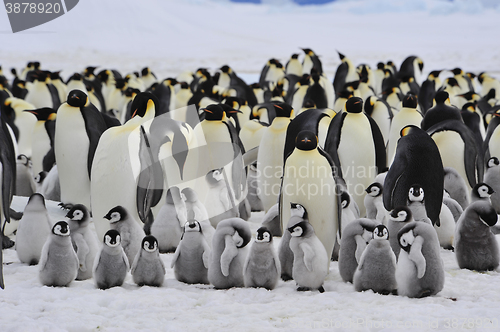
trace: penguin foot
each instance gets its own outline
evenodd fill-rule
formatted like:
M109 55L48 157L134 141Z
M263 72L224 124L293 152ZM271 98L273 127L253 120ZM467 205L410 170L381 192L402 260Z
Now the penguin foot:
M297 291L303 292L305 291L309 291L312 290L308 287L299 287L298 286Z
M287 274L283 274L282 273L281 278L283 281L287 281L292 280L292 277Z
M66 210L70 210L73 206L75 204L67 203L62 203L62 202L57 205L60 207L62 208L60 209Z
M18 220L20 220L23 216L23 212L18 212L14 210L11 207L10 209L10 215L13 219Z
M432 295L432 291L428 289L427 290L423 290L417 297L418 298L422 298L427 297Z
M15 242L10 239L9 237L2 234L0 236L1 237L2 245L2 249L6 249L10 248L14 246Z
M322 286L321 285L318 289L318 290L320 293L324 293L325 291L324 287Z

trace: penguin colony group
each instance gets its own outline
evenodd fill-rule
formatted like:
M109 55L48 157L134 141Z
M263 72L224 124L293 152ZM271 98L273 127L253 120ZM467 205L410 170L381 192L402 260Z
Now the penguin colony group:
M500 203L500 103L495 95L500 92L500 82L485 72L476 75L458 69L433 71L422 81L423 61L417 56L408 56L398 68L393 62L355 65L343 53L332 83L324 73L320 59L311 49L303 49L305 55L293 54L285 66L278 59L270 59L263 68L258 82L248 86L227 64L212 73L205 68L181 73L178 77L159 80L149 68L123 76L118 71L89 67L64 81L58 73L43 70L39 62L31 62L20 72L12 69L13 81L9 81L0 69L0 142L2 249L15 245L8 235L16 233L15 249L22 264L39 265L39 281L46 286L66 286L74 280L94 279L96 287L103 289L122 285L129 271L136 285L162 286L166 270L160 255L173 252L171 267L177 280L186 283L212 284L215 288L250 287L276 288L279 279L294 280L299 290L325 290L323 286L331 260L338 260L338 271L343 281L352 283L355 290L415 297L435 295L444 288L445 275L439 247L454 250L459 267L479 271L492 271L499 267L499 251L495 237ZM50 220L44 199L56 200L67 211L66 220ZM266 212L253 241L248 221L252 211ZM13 195L30 197L23 214L9 209ZM275 248L272 237L282 237Z

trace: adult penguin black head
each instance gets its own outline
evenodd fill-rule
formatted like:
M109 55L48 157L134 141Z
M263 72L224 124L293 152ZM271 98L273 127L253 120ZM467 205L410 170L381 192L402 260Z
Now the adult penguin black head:
M345 106L347 112L350 113L361 113L363 110L363 101L361 98L357 97L352 97L348 99Z
M318 139L316 135L311 131L304 130L304 131L299 132L299 133L296 138L296 148L300 150L307 151L309 151L317 148L318 143Z
M293 110L292 106L286 103L278 102L279 103L274 103L275 113L276 111L276 117L292 117L293 115L294 110Z
M40 121L55 120L56 116L56 112L57 111L52 108L47 107L41 108L33 110L26 110L23 112L28 112L34 114L36 117L38 121Z
M137 94L133 101L131 106L132 114L132 118L136 116L144 117L147 111L148 107L154 106L155 111L159 105L159 101L157 97L151 93L147 92L142 92ZM152 101L153 105L149 104L150 99Z
M80 108L86 106L88 103L88 97L83 91L76 89L70 91L67 98L67 103L71 106Z
M414 94L408 93L404 98L402 104L403 107L405 108L409 108L416 109L418 104L418 102L417 98Z
M87 78L93 79L95 77L95 73L94 72L96 68L97 70L97 66L89 66L85 68L83 72L84 76Z
M225 65L221 67L220 70L224 73L230 74L232 70L231 69L228 65Z
M213 105L209 105L204 109L203 109L205 116L205 120L210 121L220 121L224 119L224 110L221 105L215 104L211 104Z

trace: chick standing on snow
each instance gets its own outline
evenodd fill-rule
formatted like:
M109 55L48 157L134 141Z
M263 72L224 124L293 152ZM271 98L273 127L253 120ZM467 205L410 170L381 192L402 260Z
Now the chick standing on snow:
M389 243L389 233L387 228L383 225L378 225L373 232L373 238L369 243L362 255L353 278L353 283L356 291L362 291L370 289L377 293L380 293L385 295L393 292L397 289L397 285L395 277L396 263L396 257Z
M130 262L134 261L135 257L141 248L141 242L145 235L145 234L139 223L132 218L128 213L125 208L121 206L117 206L109 211L103 218L110 220L110 228L116 230L120 233L122 246Z
M115 230L108 230L104 237L104 243L100 251L96 257L93 268L93 274L96 286L100 289L107 289L113 287L122 285L129 269L129 262L121 244L121 240L119 232Z
M80 204L75 204L65 216L69 219L68 223L70 227L72 243L79 259L79 268L76 280L85 280L92 277L92 267L97 253L99 250L98 240L95 231L89 228L90 220L89 212L85 206Z
M197 220L200 224L202 228L203 234L206 239L208 244L211 245L213 236L215 232L215 229L210 222L207 210L204 204L200 201L196 192L192 188L186 187L181 192L185 201L185 205L187 213L189 214L189 211L193 211L194 215L193 217L187 219L193 219Z
M321 293L324 292L323 283L328 273L328 266L329 258L325 248L322 243L315 234L314 230L311 224L305 220L287 229L291 233L290 246L294 256L292 276L298 286L299 291L313 290L318 289Z
M70 237L70 232L69 225L64 221L59 221L52 227L52 233L48 238L43 248L39 264L39 279L42 284L48 286L67 286L77 277L79 263L77 255L73 248Z
M270 290L274 289L277 283L281 273L280 263L276 252L273 246L273 238L271 233L266 227L262 227L257 230L255 242L252 245L243 269L244 277L244 282L246 287L263 287Z
M34 265L38 264L42 250L42 248L51 232L51 224L45 205L45 201L42 195L35 193L29 199L17 229L15 249L19 259L22 262L30 265Z
M145 285L159 287L163 285L166 271L159 254L158 243L155 237L151 235L147 235L142 241L142 247L135 259L132 265L131 272L134 282L141 287Z
M227 289L233 287L244 287L243 268L247 252L246 247L251 238L251 232L247 222L240 218L230 218L221 221L217 226L213 239L212 246L212 252L208 272L208 278L211 284L217 289Z
M172 259L171 267L174 269L174 273L177 280L183 282L190 284L194 284L198 283L205 284L209 283L207 274L209 264L210 248L205 237L201 226L199 222L193 219L189 219L184 226L184 233Z

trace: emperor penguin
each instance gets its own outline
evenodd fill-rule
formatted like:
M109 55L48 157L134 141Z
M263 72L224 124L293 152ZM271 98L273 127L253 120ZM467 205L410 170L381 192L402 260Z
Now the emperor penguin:
M389 242L397 260L399 256L400 249L401 249L397 235L400 229L404 227L407 224L414 221L411 211L407 206L400 206L395 208L391 211L389 215L389 219L387 227L389 232Z
M70 236L79 260L79 266L77 280L85 280L92 277L92 268L94 261L99 249L98 239L94 230L90 228L90 224L91 220L88 209L84 205L76 204L69 211L66 215L70 229Z
M357 72L355 67L349 58L339 52L338 52L341 63L338 67L334 78L333 83L334 89L336 94L339 94L344 88L345 84L351 82L359 80L359 76Z
M251 247L243 268L244 280L245 287L262 287L271 290L275 288L281 273L279 258L273 245L273 237L270 231L264 227L260 227L257 231L255 241Z
M433 224L437 221L443 201L444 173L440 154L436 144L429 135L418 127L410 125L402 129L401 134L396 150L394 160L387 174L384 182L383 199L385 208L389 211L398 206L402 206L406 205L409 190L412 185L418 183L424 191L426 196L425 205L427 215Z
M479 183L472 189L471 198L471 202L480 201L485 201L491 203L491 195L495 193L495 192L491 186L485 183Z
M133 280L138 286L148 286L161 287L164 281L166 272L164 264L160 257L157 240L153 235L144 236L141 247L135 258L131 267L131 272Z
M290 58L285 67L285 74L287 75L291 74L299 76L302 76L303 73L302 66L301 62L298 60L299 54L292 54L291 58Z
M470 203L470 194L469 187L465 180L454 168L450 167L444 167L444 188L451 198L457 201L464 210Z
M121 243L129 261L129 262L133 262L135 257L141 248L141 242L145 235L144 231L137 221L133 219L133 218L123 206L116 206L109 211L104 217L105 219L109 220L110 226L109 224L110 229L115 229L121 234Z
M196 191L193 188L187 187L181 190L181 195L184 201L186 212L186 216L189 216L191 210L194 216L190 219L194 219L199 222L203 232L203 234L207 240L207 242L210 246L212 242L212 238L215 232L215 228L211 225L207 210L204 204L200 200Z
M410 77L415 79L418 83L421 74L424 67L424 63L420 57L412 55L407 57L402 63L398 72L397 73L398 78Z
M479 271L491 271L496 269L499 265L499 249L497 241L490 228L497 223L498 215L490 203L485 201L475 201L470 204L457 222L456 232L454 246L455 250L455 254L459 267L462 268Z
M425 205L425 196L423 188L418 184L413 184L410 188L408 194L408 198L407 205L411 211L414 220L419 221L430 222L427 216Z
M396 268L396 279L398 287L398 295L405 296L412 298L420 298L437 294L444 288L445 276L444 265L440 255L440 249L438 237L431 224L420 222L411 222L403 227L397 234L398 240L400 245L403 250L400 251Z
M390 137L391 123L393 119L394 115L392 109L387 103L387 102L375 96L369 96L365 101L364 108L364 112L370 116L377 124L381 132L384 139L384 145L387 146Z
M31 265L35 265L39 262L43 246L51 232L52 226L45 204L44 196L36 193L31 195L26 206L22 217L17 228L15 249L19 260L23 263Z
M64 221L59 221L52 227L52 231L50 235L47 239L43 247L39 263L39 279L43 286L68 286L77 277L79 262L77 255L72 245L70 237L70 231L68 223Z
M332 120L329 127L327 137L325 144L325 150L334 160L338 160L339 164L339 176L343 178L347 185L347 191L353 195L354 200L360 209L360 214L365 216L364 202L364 198L366 194L365 190L374 180L376 175L386 168L386 151L383 137L378 126L374 120L362 112L363 108L363 101L357 97L352 97L346 102L345 111L337 114ZM365 142L360 145L359 142Z
M251 236L251 232L247 222L240 218L230 218L222 221L217 226L212 243L212 251L208 271L208 279L213 286L217 289L227 289L233 287L244 287L243 267L247 253L246 245L250 242Z
M270 231L273 236L277 236L280 237L282 236L282 232L279 217L279 207L278 203L277 203L269 209L267 213L264 216L262 220L261 226L266 228Z
M383 185L377 182L374 182L368 186L365 190L367 194L364 199L364 204L366 211L366 218L371 219L377 220L379 223L387 226L388 220L388 213L383 204L383 199L382 201L383 193Z
M33 177L31 173L30 161L26 155L21 154L17 156L16 165L16 192L15 190L17 196L30 197L36 190L36 185L34 181Z
M149 67L146 67L141 70L141 78L143 82L146 89L150 87L155 83L157 83L157 78L155 74L153 73Z
M283 231L291 218L290 203L297 203L304 207L308 212L309 221L326 250L329 257L332 256L336 235L339 228L339 223L341 216L340 198L334 176L335 168L331 159L318 145L318 138L313 131L303 130L298 133L295 139L295 148L284 162L280 196L280 212L281 224ZM304 187L308 190L299 190Z
M185 205L182 199L180 190L177 186L172 186L167 190L165 202L158 213L149 229L145 229L145 232L154 236L157 240L160 253L174 253L180 241L182 234L182 226L187 220L187 215L185 211Z
M490 195L491 203L497 212L500 213L500 162L497 157L493 156L487 162L486 166L487 166L484 177L484 183L488 184L494 191L494 193Z
M287 281L292 279L293 266L293 262L294 256L291 250L289 245L291 237L291 233L286 231L289 228L303 221L308 221L308 217L307 210L300 204L291 202L290 205L290 218L286 226L286 229L283 229L283 234L280 243L279 242L278 254L280 262L281 274L281 280Z
M305 54L305 56L302 63L302 73L305 74L311 74L313 69L315 69L320 76L323 72L321 61L314 51L308 48L304 48L302 49Z
M35 81L31 84L27 86L28 92L25 98L26 101L32 104L37 108L49 107L56 109L60 106L61 103L59 99L59 95L57 90L50 82L50 78L47 72L39 71L36 75Z
M316 235L312 226L308 221L303 221L287 229L287 231L291 233L290 246L294 256L292 276L296 283L299 291L314 290L318 289L320 293L324 292L323 283L328 273L329 257L323 245Z
M178 281L190 284L209 284L208 276L208 272L210 252L210 247L203 233L203 230L200 223L196 219L191 219L186 222L183 229L183 234L180 242L176 250L172 259L171 268L173 268L175 277Z
M55 134L54 139L55 157L59 172L61 191L61 197L63 204L69 205L74 204L82 204L91 208L90 193L90 181L92 164L99 140L102 134L108 127L102 115L89 101L87 96L83 91L77 90L71 90L68 95L67 103L61 105L57 112L57 117Z
M397 143L400 137L400 133L402 129L406 126L411 125L420 126L423 117L421 113L417 110L417 100L416 96L412 95L407 95L403 100L402 107L400 111L393 116L392 120L389 135L387 149L387 157L388 165L391 164L395 154Z
M425 114L433 105L433 101L437 90L441 85L441 80L438 78L442 70L437 70L429 73L427 79L422 83L418 97L418 102L420 106L422 113Z
M22 99L12 97L8 98L4 101L4 107L12 109L15 115L14 122L19 131L19 136L17 142L19 153L31 157L33 152L32 147L32 142L33 132L37 122L37 118L28 112L25 111L29 110L33 110L37 108L36 107Z
M338 262L339 272L342 278L346 282L352 282L359 261L363 252L366 248L372 237L372 233L377 225L376 221L371 219L361 218L348 224L344 230L341 238Z
M396 266L396 257L391 248L389 241L390 235L385 225L378 225L373 232L373 237L361 256L358 266L353 277L353 283L355 290L359 292L371 289L376 293L380 293L385 295L393 293L397 290L397 285L395 276Z
M436 105L428 110L422 120L420 127L426 131L433 126L444 120L456 120L463 121L459 109L453 106L451 106L448 92L444 91L439 91L434 98Z
M239 216L239 212L230 191L229 186L224 177L224 168L209 171L205 177L209 188L204 204L207 209L207 211L211 225L216 228L219 222L225 219Z
M263 134L261 141L266 143L259 146L257 158L257 171L258 195L262 202L264 210L266 212L277 203L279 195L283 161L284 157L283 154L288 126L294 116L294 111L291 106L285 103L275 103L274 107L276 111L276 115L271 124Z
M115 230L108 230L105 235L102 247L96 256L93 268L93 275L96 287L100 289L106 289L122 285L130 268L128 259L121 245L121 240L119 232Z
M42 171L49 171L55 161L55 157L53 149L55 130L56 110L51 108L42 108L40 109L27 110L24 112L34 114L37 120L37 121L33 129L32 134L31 148L32 152L31 156L32 166L32 173L35 175Z

